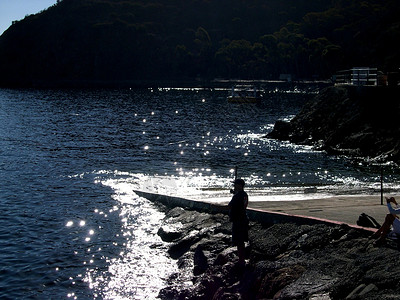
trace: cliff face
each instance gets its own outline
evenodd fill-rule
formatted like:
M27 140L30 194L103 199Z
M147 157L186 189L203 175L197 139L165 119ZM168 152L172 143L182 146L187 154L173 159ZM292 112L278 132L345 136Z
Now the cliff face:
M288 140L294 143L312 145L331 153L345 154L394 161L400 163L400 127L398 123L400 116L400 87L360 87L348 86L346 87L330 87L324 90L312 101L306 105L298 115L289 122L277 121L273 130L267 137L283 140Z

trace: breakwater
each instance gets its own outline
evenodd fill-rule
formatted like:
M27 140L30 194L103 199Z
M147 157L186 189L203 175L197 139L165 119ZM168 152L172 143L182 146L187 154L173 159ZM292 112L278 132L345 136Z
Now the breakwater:
M168 277L168 286L160 290L158 297L162 299L317 299L335 300L340 299L382 299L395 295L400 296L400 290L395 283L397 274L394 260L387 261L387 257L397 255L398 251L395 245L390 244L377 248L368 237L370 232L357 230L344 224L332 226L326 224L304 225L286 223L269 225L250 221L249 236L249 243L246 247L246 262L244 266L237 263L236 248L230 246L230 224L228 216L222 213L210 214L180 207L189 204L181 198L156 196L153 200L170 205L164 208L166 215L158 232L159 236L169 244L168 254L176 261L181 271ZM188 280L187 275L188 269L191 273L190 280L193 284L182 286L182 280ZM191 208L210 209L209 205L203 206L197 202Z
M308 216L275 212L264 210L248 208L247 213L250 221L257 222L263 225L268 226L275 224L290 223L300 225L311 225L324 224L330 226L335 226L345 223L326 219ZM228 214L228 207L206 202L187 199L179 197L146 192L136 190L135 192L138 196L143 197L151 201L162 204L170 208L179 207L198 211L211 214ZM370 232L370 229L360 227L355 225L345 224L348 226L357 230Z

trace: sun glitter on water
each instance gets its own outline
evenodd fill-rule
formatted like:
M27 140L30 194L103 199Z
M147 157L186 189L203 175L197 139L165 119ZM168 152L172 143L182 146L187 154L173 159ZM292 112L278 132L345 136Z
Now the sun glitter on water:
M101 258L109 263L107 269L99 272L95 267L89 267L85 279L96 294L108 299L155 299L160 289L166 286L166 280L172 273L179 273L176 262L168 257L166 245L157 235L157 231L161 224L164 214L157 209L146 199L138 197L133 191L136 187L130 178L124 178L101 179L97 182L109 187L114 191L113 198L119 203L118 210L122 226L118 236L123 237L124 241L123 245L118 245L121 249L118 258ZM89 236L93 235L95 231L89 231ZM187 285L192 284L188 280Z

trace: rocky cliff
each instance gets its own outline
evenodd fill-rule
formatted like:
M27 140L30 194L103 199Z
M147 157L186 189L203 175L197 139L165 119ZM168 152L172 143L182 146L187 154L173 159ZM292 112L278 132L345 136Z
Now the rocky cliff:
M373 86L363 87L349 86L337 87L327 87L310 102L289 122L278 120L268 137L281 140L287 140L294 143L312 145L329 153L365 157L387 161L400 162L400 128L399 124L400 116L400 87L379 87Z

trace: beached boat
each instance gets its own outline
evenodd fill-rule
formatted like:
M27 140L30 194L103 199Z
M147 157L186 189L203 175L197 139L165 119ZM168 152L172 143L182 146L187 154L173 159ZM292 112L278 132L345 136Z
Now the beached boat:
M237 85L233 87L232 86L231 93L227 98L228 102L235 103L258 103L262 100L255 86L249 85Z

